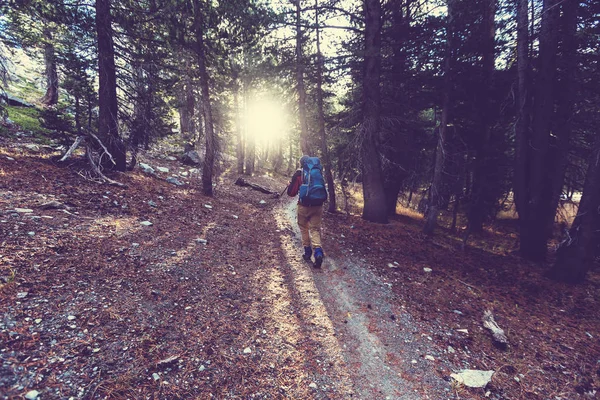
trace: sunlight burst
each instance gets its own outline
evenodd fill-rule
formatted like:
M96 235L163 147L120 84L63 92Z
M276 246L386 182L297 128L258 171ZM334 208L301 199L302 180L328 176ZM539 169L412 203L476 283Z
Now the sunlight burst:
M254 138L257 144L267 145L277 143L287 136L288 130L288 116L283 104L279 103L272 99L261 98L249 105L246 111L245 120L245 129L248 136Z

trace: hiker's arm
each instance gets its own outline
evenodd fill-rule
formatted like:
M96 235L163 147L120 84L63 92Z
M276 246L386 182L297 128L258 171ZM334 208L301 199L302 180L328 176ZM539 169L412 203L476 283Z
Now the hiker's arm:
M301 181L301 171L297 170L292 177L289 186L288 184L287 192L288 196L293 197L297 195L299 190L299 188Z

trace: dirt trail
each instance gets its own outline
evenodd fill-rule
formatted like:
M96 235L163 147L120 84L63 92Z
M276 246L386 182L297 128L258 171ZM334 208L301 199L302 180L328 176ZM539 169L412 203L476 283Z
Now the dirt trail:
M220 183L218 196L207 198L197 192L193 181L180 188L164 182L165 175L150 176L138 170L119 177L129 188L112 188L82 179L77 164L59 169L49 158L28 155L21 144L6 143L0 147L0 172L5 174L0 182L0 283L0 363L0 398L21 398L35 390L42 398L237 399L445 399L449 385L434 374L438 361L432 362L423 358L431 344L422 333L431 331L414 322L394 297L385 282L354 257L341 254L326 246L337 240L325 234L326 261L322 270L315 270L301 260L294 201L283 202L249 189L239 189L228 176ZM151 158L144 160L180 172L181 166L175 161ZM256 177L257 182L279 190L282 182L270 177ZM44 209L41 205L52 199L62 204L60 209ZM327 218L324 225L340 219Z
M273 210L282 236L282 247L290 263L293 279L299 293L300 301L315 310L314 321L309 322L319 324L324 332L332 335L323 342L328 342L331 356L336 359L342 356L345 368L340 370L340 381L346 385L346 380L350 381L357 399L442 399L449 397L448 384L433 373L434 363L422 357L428 349L427 340L422 341L420 335L422 331L418 325L400 306L394 304L390 287L370 271L367 266L350 257L327 257L322 270L316 270L300 260L299 230L295 221L296 204L292 201Z

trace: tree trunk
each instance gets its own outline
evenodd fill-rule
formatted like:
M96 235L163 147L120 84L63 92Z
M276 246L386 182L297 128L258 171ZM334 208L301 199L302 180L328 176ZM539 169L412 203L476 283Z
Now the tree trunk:
M245 157L245 175L252 175L255 169L256 147L256 139L253 135L249 135L246 128L245 142L246 146ZM249 101L250 83L247 76L243 79L243 94L244 104L243 108L247 113L247 109ZM247 54L244 55L245 71L248 67L247 58Z
M194 20L196 40L196 47L199 71L201 92L202 96L202 110L205 127L205 141L206 147L202 175L202 185L203 193L208 196L213 196L213 178L215 173L214 166L218 148L217 136L214 127L209 86L209 77L207 71L204 38L204 21L200 1L194 0Z
M52 32L48 28L44 28L44 58L45 66L46 88L46 92L41 101L44 104L48 106L56 105L58 102L58 94L59 86L55 50L53 42Z
M126 171L126 153L124 144L119 134L118 127L118 103L116 89L117 85L116 80L116 70L114 57L113 34L111 23L111 15L110 10L111 4L110 0L96 0L96 24L98 47L98 69L99 83L98 96L99 110L98 133L100 137L106 145L114 160L115 164L104 162L103 167L120 171ZM107 160L106 156L103 160Z
M189 147L195 143L196 136L194 119L195 105L194 86L192 80L192 71L190 61L185 54L185 68L183 72L182 83L179 92L179 109L181 134L185 147Z
M304 83L304 62L302 52L302 44L303 42L301 24L301 0L296 0L295 4L296 6L296 75L298 98L298 107L300 130L300 141L303 154L308 155L312 155L312 149L310 145L310 141L308 129L306 102L306 93Z
M391 84L394 89L390 100L397 111L393 118L407 118L401 114L409 111L406 90L402 90L407 83L407 44L409 36L410 22L410 6L411 0L395 0L389 4L391 12L391 24L389 33L393 52L391 56ZM386 208L388 215L395 215L399 193L407 176L407 168L403 168L413 163L414 158L418 151L415 147L414 135L398 129L390 135L388 147L385 155L391 162L386 163L383 168L384 184L384 190L386 198Z
M433 234L437 221L442 193L443 177L443 173L445 162L445 155L447 128L449 120L450 94L452 83L452 59L454 55L453 10L453 0L448 0L447 3L448 10L446 51L444 63L444 80L441 121L438 130L438 139L437 144L433 178L430 190L430 199L425 218L425 224L423 230L425 234L429 235Z
M75 129L78 135L81 136L82 131L80 117L81 119L81 105L80 98L77 94L75 97Z
M557 38L559 9L557 5L558 0L545 0L542 15L542 22L540 34L540 67L536 85L531 140L526 144L529 153L527 157L528 189L526 212L518 214L521 227L520 237L521 241L520 248L521 254L527 259L540 262L545 260L547 248L548 230L548 218L553 218L556 209L552 210L552 201L551 184L557 172L553 166L554 160L550 160L550 130L553 113L555 96L554 85L556 70Z
M566 0L561 3L562 13L561 23L562 27L561 50L561 57L559 61L561 65L561 75L557 92L559 93L557 105L557 121L555 129L553 129L556 139L550 146L549 164L554 167L555 172L552 177L551 183L551 202L549 206L549 213L547 223L548 237L551 237L557 208L561 194L563 190L568 161L569 150L572 133L572 126L571 121L574 114L575 97L577 81L577 41L576 37L577 31L577 13L580 4L580 0Z
M241 120L241 113L239 101L239 77L238 72L234 64L233 90L234 100L234 105L235 125L237 140L236 152L237 164L237 174L244 174L244 142L242 125Z
M525 216L527 212L528 183L527 162L528 145L530 137L530 123L531 113L529 100L530 96L529 49L529 39L528 4L529 0L517 0L517 63L518 83L517 106L517 118L515 126L515 156L514 193L515 203L519 216Z
M363 134L361 146L363 195L364 199L363 218L371 222L388 223L381 165L377 144L380 133L381 99L380 91L381 69L381 0L365 0L364 4L365 20L365 48L363 94Z
M318 7L318 0L315 0L315 14L316 36L317 58L317 68L316 72L317 84L317 100L318 122L319 134L321 141L321 151L325 173L325 178L327 182L328 194L328 211L332 213L336 212L337 207L336 202L336 197L335 188L332 170L331 160L327 143L327 139L326 135L322 84L323 78L323 57L321 53L320 42L319 14Z
M597 243L600 241L600 233L597 229L600 221L600 135L596 135L594 147L590 158L585 180L583 192L576 217L569 231L568 236L558 249L556 261L549 275L558 280L575 283L583 281L594 262Z
M495 119L492 109L492 85L495 68L495 22L496 0L483 0L483 19L482 56L483 61L481 78L480 123L482 134L477 145L475 167L473 178L473 185L472 198L468 216L468 231L473 232L482 232L485 218L489 213L490 207L492 206L488 188L490 181L489 174L491 167L489 149L491 142L492 124Z

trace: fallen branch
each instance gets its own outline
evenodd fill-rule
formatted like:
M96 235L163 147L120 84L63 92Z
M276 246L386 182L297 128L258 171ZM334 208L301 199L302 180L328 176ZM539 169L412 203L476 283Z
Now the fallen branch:
M63 162L67 160L71 155L79 146L81 142L85 140L85 136L78 136L74 142L70 147L66 153L64 155L59 161L59 162Z
M103 149L104 151L109 157L113 165L116 165L116 163L113 157L106 147L105 146L97 136L91 132L88 132L89 135L94 138Z
M88 145L87 148L86 154L92 168L95 173L108 184L126 188L127 186L119 182L113 180L105 176L102 172L100 168L94 161L92 155L92 151L91 149ZM111 158L112 160L112 155Z
M493 338L495 342L505 348L508 344L508 340L504 332L498 325L494 319L493 313L489 310L485 310L483 318L483 327L491 331Z
M235 185L241 186L248 187L266 194L279 194L266 188L256 184L251 183L245 180L241 177L240 177L235 181Z

